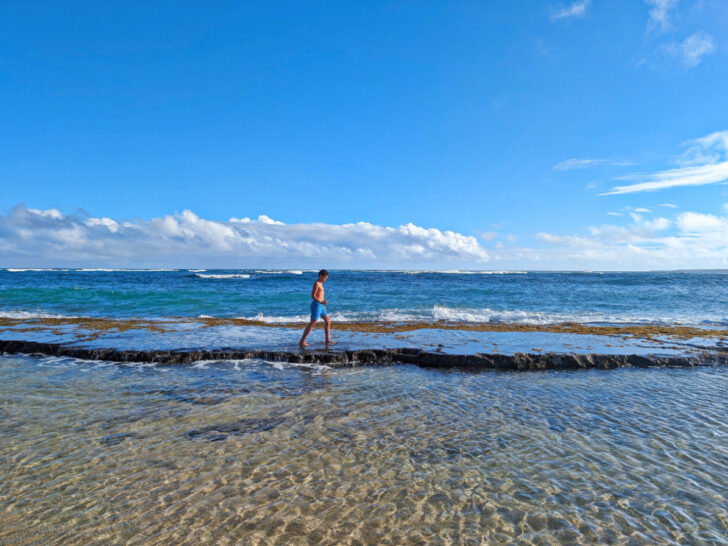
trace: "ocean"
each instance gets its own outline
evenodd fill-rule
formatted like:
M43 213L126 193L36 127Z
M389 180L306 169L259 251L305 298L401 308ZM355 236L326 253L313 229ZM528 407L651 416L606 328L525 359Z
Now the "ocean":
M586 324L645 324L728 325L728 270L657 272L390 271L334 271L325 285L329 311L335 320L384 322L401 321L504 322L531 324L570 322ZM307 319L311 287L317 272L297 270L216 270L0 269L0 316L17 318L62 317L158 318L171 317L241 317L274 323Z
M636 368L516 372L426 369L406 364L344 368L256 359L201 360L185 365L89 360L38 354L1 354L0 359L0 544L478 544L489 543L728 544L727 367L707 365L696 368ZM723 350L728 316L728 272L597 272L333 271L325 287L338 348L414 347L442 353L521 352L704 355ZM271 348L296 352L301 323L306 321L315 272L299 270L172 270L0 269L0 338L126 349ZM326 350L320 329L309 338L315 351ZM558 329L564 322L581 327L575 334Z

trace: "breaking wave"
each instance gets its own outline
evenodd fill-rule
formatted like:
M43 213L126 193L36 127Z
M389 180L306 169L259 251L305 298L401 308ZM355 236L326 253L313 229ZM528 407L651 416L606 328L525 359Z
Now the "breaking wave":
M255 270L255 274L281 274L300 275L304 274L302 270Z
M91 272L167 272L178 271L175 269L164 268L152 269L135 269L113 268L82 268L74 271Z
M715 317L711 319L692 317L683 317L675 319L662 319L655 317L632 315L611 315L595 313L558 313L542 311L480 309L468 308L458 308L437 305L428 309L386 309L368 312L342 311L330 310L332 320L340 322L380 322L384 323L401 322L435 322L439 321L457 323L498 323L540 325L547 325L567 323L616 325L651 324L716 325L723 326L728 325L728 317ZM247 316L239 318L270 323L303 322L308 321L308 315L267 315L260 313L255 316Z
M524 275L528 273L527 271L491 270L476 271L472 270L413 270L411 271L401 271L405 274L443 274L466 275Z
M235 278L246 279L250 278L252 276L249 274L206 274L198 273L194 275L199 278L212 279L231 279Z
M54 318L52 319L61 318L80 318L74 316L34 311L12 310L0 310L0 317L14 319L35 319Z

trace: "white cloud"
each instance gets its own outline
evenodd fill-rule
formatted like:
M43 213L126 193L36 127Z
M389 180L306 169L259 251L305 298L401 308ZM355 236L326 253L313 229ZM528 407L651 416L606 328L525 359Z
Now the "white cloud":
M284 224L261 214L257 220L232 218L226 222L207 220L189 210L152 219L122 222L105 217L97 218L62 214L54 209L42 211L18 205L5 215L0 215L0 243L2 263L22 266L103 265L149 267L161 266L178 267L294 267L319 267L322 263L332 267L372 267L431 266L456 263L472 265L487 262L489 255L473 236L408 224L397 227L386 227L363 222L339 225L317 224Z
M61 213L56 209L41 210L35 209L29 209L29 212L44 217L53 218L57 219L62 217Z
M539 232L535 236L548 244L565 246L571 248L586 248L594 245L587 237L574 236L570 235L556 235L543 232Z
M628 213L628 215L632 218L635 223L639 222L642 220L642 216L640 214L632 212Z
M689 148L681 158L680 163L688 166L665 170L646 175L634 175L620 178L624 180L641 180L637 183L615 187L601 195L623 194L646 191L653 191L682 186L696 186L723 182L728 180L728 131L720 131L688 142Z
M645 208L637 208L636 207L635 212L640 213L649 213L653 212L649 209Z
M560 162L554 165L552 169L559 170L570 170L581 169L603 165L620 166L625 166L632 165L632 162L626 160L603 158L572 158Z
M551 13L550 17L552 21L562 19L576 17L582 17L586 14L592 0L578 0L567 6L553 7Z
M613 212L608 212L605 214L612 216L622 216L622 214L621 213Z
M90 227L97 226L103 226L107 229L112 232L118 231L119 227L118 223L111 219L106 217L100 218L93 218L93 217L86 220L85 224ZM57 218L61 218L60 214Z
M664 204L660 204L657 206L664 207L674 209L678 208L677 207L677 205L670 203L662 203Z
M678 0L645 0L646 4L650 7L649 14L648 29L664 31L670 28L671 24L670 20L671 12L678 4Z
M686 69L690 69L695 67L702 61L704 57L715 52L716 47L712 37L702 30L691 35L681 42L672 42L664 45L663 47L666 54L675 59Z
M707 164L715 164L728 159L728 131L717 131L706 136L688 141L685 145L690 146L678 160L681 165L688 166Z
M489 241L493 240L494 239L498 236L498 233L493 231L488 231L490 232L485 232L481 234L481 236L484 240Z
M265 224L271 224L284 225L284 223L279 221L274 220L267 216L262 214L258 216L257 220L252 220L246 217L242 218L237 218L231 217L228 222L246 223L257 222Z
M571 158L560 162L556 164L553 168L557 170L569 170L580 169L602 164L606 161L602 159L573 158Z
M719 216L694 212L684 212L671 219L661 217L646 221L640 215L632 213L632 223L621 225L610 224L589 227L586 234L570 234L558 235L542 232L536 236L549 245L546 250L534 249L520 249L521 252L529 251L532 260L559 264L562 269L572 264L579 268L600 269L659 269L682 268L718 268L728 266L728 216ZM503 257L495 254L492 259L498 260Z
M592 238L596 238L613 242L618 242L637 243L642 242L655 236L657 232L663 231L670 226L670 221L665 218L658 218L650 221L646 221L640 216L636 214L630 214L634 223L628 227L612 225L592 226L588 230Z
M695 234L696 233L701 234L722 232L728 235L728 219L715 216L714 215L691 212L687 212L678 216L677 221L678 225L683 232Z

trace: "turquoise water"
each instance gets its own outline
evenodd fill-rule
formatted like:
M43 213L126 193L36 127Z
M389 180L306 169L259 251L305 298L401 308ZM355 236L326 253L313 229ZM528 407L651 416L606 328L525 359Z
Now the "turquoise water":
M539 323L571 321L585 323L641 323L728 324L728 271L625 273L570 272L492 272L487 274L467 272L393 272L333 271L326 286L329 311L339 320L414 320L497 321ZM54 316L153 317L200 316L259 318L271 322L307 318L310 288L317 274L308 271L212 270L172 270L166 271L0 270L0 315L15 317Z
M672 370L665 369L526 373L435 371L406 366L336 370L291 367L259 361L205 362L192 367L162 368L67 359L0 356L0 462L0 544L137 544L474 544L489 543L728 544L728 434L728 369Z

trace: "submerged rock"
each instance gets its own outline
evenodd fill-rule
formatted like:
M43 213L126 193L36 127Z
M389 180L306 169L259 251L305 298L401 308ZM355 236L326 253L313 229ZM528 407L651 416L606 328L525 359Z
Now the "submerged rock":
M129 438L137 438L141 436L133 432L122 433L114 434L103 437L100 441L101 444L107 446L113 446L117 445L121 443L125 440Z
M285 421L281 418L273 418L271 419L261 418L259 419L243 419L230 423L212 425L199 429L189 431L184 435L189 439L200 439L210 441L218 441L227 439L230 436L234 436L259 432L266 432L272 430Z

